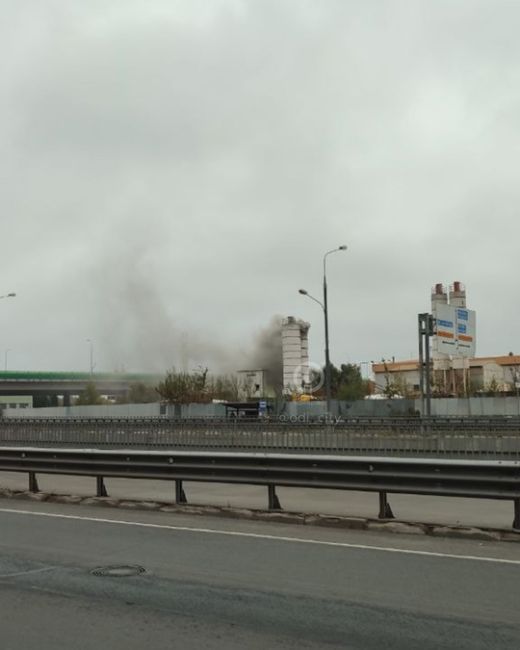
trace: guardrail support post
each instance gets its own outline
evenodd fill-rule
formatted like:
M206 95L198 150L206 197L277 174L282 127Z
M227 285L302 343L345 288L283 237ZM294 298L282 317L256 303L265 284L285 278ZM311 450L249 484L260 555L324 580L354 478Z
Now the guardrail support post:
M395 518L390 505L388 501L387 494L385 491L379 491L379 512L378 519L391 519Z
M276 485L268 485L268 510L282 510L280 502L276 493Z
M101 476L97 476L96 479L96 486L97 490L96 491L97 497L107 497L108 495L105 484L104 483L104 478Z
M187 500L186 495L183 488L183 481L179 479L175 479L175 500L177 504L183 504L187 503Z
M29 472L29 491L34 493L39 492L39 488L35 472Z
M520 497L518 497L514 499L514 514L513 529L518 530L520 531Z

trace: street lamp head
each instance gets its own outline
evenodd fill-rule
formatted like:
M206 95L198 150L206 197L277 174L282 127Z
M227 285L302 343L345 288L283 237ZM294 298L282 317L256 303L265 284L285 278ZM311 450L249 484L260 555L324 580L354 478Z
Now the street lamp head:
M338 250L342 251L347 250L347 245L343 245L339 246Z
M307 291L303 289L299 289L299 293L303 295L308 295L308 292Z

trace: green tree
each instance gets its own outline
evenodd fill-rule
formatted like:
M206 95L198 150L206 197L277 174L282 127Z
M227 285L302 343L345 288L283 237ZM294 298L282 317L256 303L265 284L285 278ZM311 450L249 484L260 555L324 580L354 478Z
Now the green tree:
M58 406L58 395L45 395L35 394L33 397L33 408L51 407Z
M76 402L76 405L97 405L105 403L105 401L100 394L97 389L93 382L89 382L86 386L85 390L80 394Z
M330 370L331 390L331 394L333 398L341 400L352 401L364 398L370 391L369 382L363 380L359 366L355 364L343 364L338 368L331 364Z

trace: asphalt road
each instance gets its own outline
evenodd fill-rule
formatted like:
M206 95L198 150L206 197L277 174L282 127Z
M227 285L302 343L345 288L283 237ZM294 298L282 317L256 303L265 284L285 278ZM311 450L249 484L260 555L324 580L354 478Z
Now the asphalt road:
M500 501L445 497L406 495L388 495L395 517L403 520L430 523L491 527L511 530L513 518L513 507L511 501ZM296 488L278 488L277 492L283 509L290 511L368 517L378 517L378 493ZM267 491L265 487L242 485L191 483L187 481L184 485L189 504L198 505L215 505L265 509L267 505ZM147 499L171 502L174 498L174 487L172 482L165 481L118 479L106 479L106 485L110 496L123 499ZM95 495L95 479L86 477L38 475L39 488L45 492L91 496ZM0 472L0 487L24 490L28 488L28 474Z
M247 521L219 520L154 512L140 512L0 500L0 605L2 650L137 649L222 649L337 648L363 650L449 649L520 648L518 605L520 593L520 546L515 544L420 538L276 525ZM113 565L143 566L145 573L126 577L92 575L94 569Z

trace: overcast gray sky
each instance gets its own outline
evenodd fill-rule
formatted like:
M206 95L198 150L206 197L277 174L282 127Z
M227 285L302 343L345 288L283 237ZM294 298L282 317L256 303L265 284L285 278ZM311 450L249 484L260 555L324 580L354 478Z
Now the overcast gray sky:
M416 355L416 313L428 310L431 285L461 279L467 286L468 306L477 310L478 355L518 353L518 296L520 104L520 3L495 0L364 1L328 0L0 0L0 212L2 223L0 294L17 291L17 299L0 301L1 362L7 348L9 369L88 369L88 338L93 339L97 369L160 370L181 363L181 344L190 352L189 364L206 363L212 368L233 366L274 314L295 315L310 321L311 359L321 362L323 346L322 315L318 306L296 292L301 286L320 297L322 253L344 242L350 249L329 258L331 352L334 363Z

